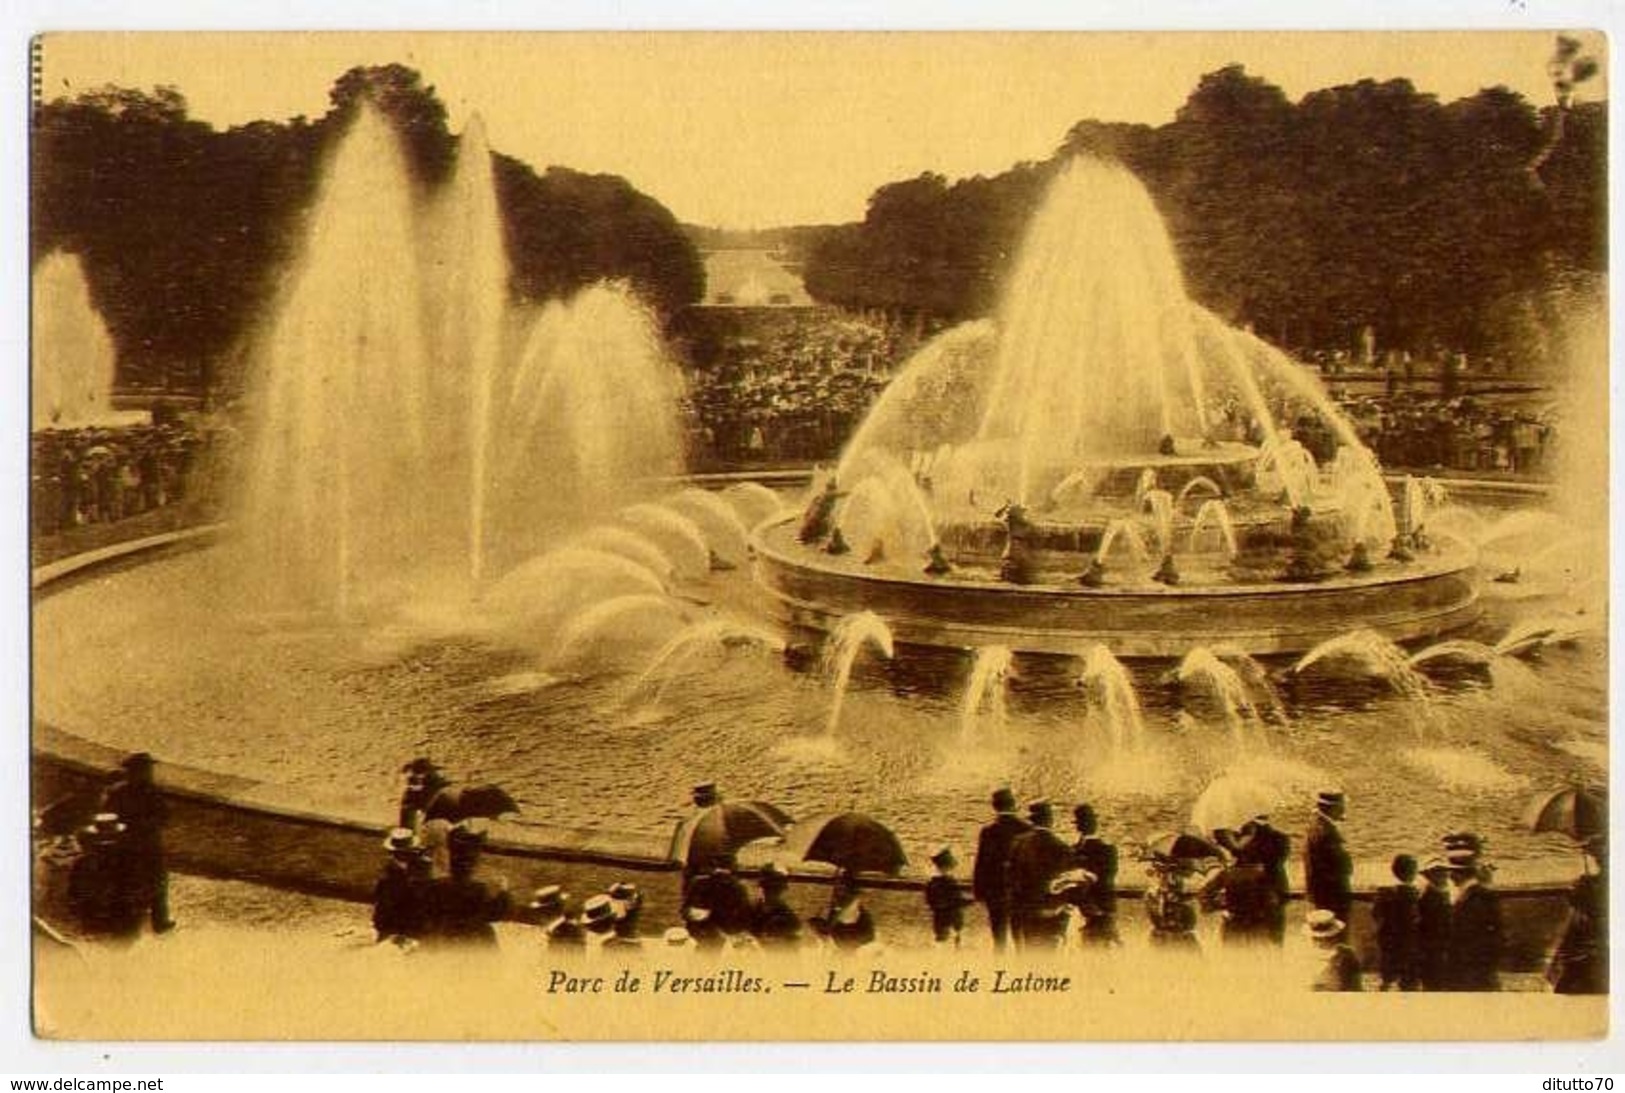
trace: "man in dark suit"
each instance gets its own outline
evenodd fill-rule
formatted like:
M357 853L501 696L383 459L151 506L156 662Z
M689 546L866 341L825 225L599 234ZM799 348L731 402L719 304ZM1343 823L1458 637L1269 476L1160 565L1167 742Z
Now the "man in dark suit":
M1310 823L1305 842L1305 885L1309 901L1314 908L1332 911L1338 920L1348 923L1352 902L1351 878L1352 861L1347 851L1338 825L1347 812L1343 793L1328 791L1318 794L1317 813Z
M163 933L175 927L168 906L168 882L162 835L168 816L166 803L154 780L155 759L145 751L126 756L121 765L124 774L107 789L102 802L103 811L115 814L128 827L122 845L134 893L142 910L147 912L154 933Z
M1419 896L1418 913L1416 965L1421 988L1427 991L1443 991L1448 989L1448 965L1453 907L1449 887L1449 865L1441 859L1433 858L1424 864L1421 871L1426 883Z
M1409 854L1398 854L1391 862L1391 871L1397 883L1379 889L1374 898L1372 912L1376 924L1380 963L1381 989L1416 990L1418 985L1418 951L1419 895L1413 884L1417 873L1417 861Z
M1499 895L1489 884L1491 868L1480 859L1481 841L1474 834L1446 836L1447 852L1451 881L1455 889L1448 968L1449 988L1456 991L1499 991L1498 970L1502 946Z
M429 857L409 828L397 827L391 831L383 846L390 857L373 889L373 921L377 942L391 941L400 944L415 942L424 935L427 919L427 895L431 881Z
M1116 879L1118 867L1118 851L1116 846L1098 837L1098 820L1092 805L1080 804L1074 810L1074 822L1079 838L1073 849L1075 864L1094 878L1082 910L1085 919L1082 936L1087 942L1110 943L1117 940L1115 920L1116 906Z
M1010 935L1010 902L1006 875L1011 845L1015 838L1027 830L1029 825L1015 814L1016 800L1012 791L1002 787L992 794L992 806L997 816L981 829L973 873L973 897L986 907L995 947L1002 950L1007 946Z
M1053 807L1048 800L1040 800L1029 805L1030 828L1011 842L1006 880L1010 906L1012 932L1018 946L1036 948L1053 947L1062 942L1067 921L1064 904L1051 890L1051 883L1058 875L1074 866L1073 850L1053 831Z

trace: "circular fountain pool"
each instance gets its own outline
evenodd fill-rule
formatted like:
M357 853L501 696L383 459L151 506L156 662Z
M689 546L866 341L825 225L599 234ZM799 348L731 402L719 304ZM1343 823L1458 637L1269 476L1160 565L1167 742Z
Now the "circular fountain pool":
M1490 585L1484 618L1464 637L1408 653L1359 626L1305 658L1256 660L1218 645L1169 661L1124 666L1105 643L1079 648L1076 656L1012 657L1006 648L880 651L886 620L870 614L827 645L825 664L792 668L780 649L808 636L763 625L763 594L741 569L674 581L661 593L630 592L571 607L545 640L490 625L491 604L424 599L342 624L325 615L267 615L221 608L233 561L229 546L171 557L61 589L36 606L36 716L96 741L322 793L366 797L387 817L403 759L427 752L460 777L498 780L513 790L530 819L662 836L685 808L688 785L713 779L733 794L775 800L797 815L855 806L892 821L920 860L939 842L970 846L990 787L1007 779L1023 796L1096 801L1110 835L1123 840L1185 825L1200 791L1222 773L1240 774L1274 788L1282 826L1298 827L1317 788L1338 784L1350 793L1349 844L1373 862L1400 850L1426 851L1445 830L1468 826L1488 835L1496 858L1513 866L1568 860L1563 841L1521 833L1516 818L1530 792L1577 777L1598 780L1606 768L1605 641L1570 597L1573 574L1527 568L1519 585ZM1518 512L1495 520L1469 518L1496 564L1524 558L1552 526Z

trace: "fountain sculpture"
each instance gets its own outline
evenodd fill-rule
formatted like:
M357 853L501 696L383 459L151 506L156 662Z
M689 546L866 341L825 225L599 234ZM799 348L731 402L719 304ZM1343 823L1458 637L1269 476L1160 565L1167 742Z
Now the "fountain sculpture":
M1303 652L1344 631L1353 617L1391 640L1418 639L1461 627L1478 613L1473 551L1459 541L1424 537L1416 488L1396 511L1377 464L1347 421L1301 367L1250 334L1229 327L1186 297L1167 232L1144 187L1120 166L1081 157L1061 171L1031 226L998 319L952 329L924 348L896 379L852 440L833 475L844 498L821 522L857 550L847 555L806 539L807 522L789 519L758 532L758 575L794 623L820 628L863 606L883 614L901 643L1014 649L1064 654L1097 640L1128 656L1176 657L1202 645L1229 644L1257 653ZM1336 438L1336 452L1319 462L1291 433L1288 412L1318 417Z

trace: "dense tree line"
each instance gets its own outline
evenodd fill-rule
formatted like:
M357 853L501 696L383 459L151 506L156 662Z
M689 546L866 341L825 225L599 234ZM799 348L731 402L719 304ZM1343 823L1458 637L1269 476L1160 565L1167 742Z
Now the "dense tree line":
M1080 121L1052 159L951 183L934 173L884 186L873 193L863 222L825 230L808 249L806 276L814 297L846 306L918 312L953 320L987 314L1046 181L1069 157L1083 152L1120 159L1144 181L1169 224L1193 298L1284 346L1352 346L1362 328L1373 325L1381 344L1425 352L1439 347L1511 355L1534 353L1530 334L1556 299L1606 269L1606 105L1568 103L1538 111L1516 93L1496 87L1447 105L1402 81L1366 81L1311 93L1295 105L1277 88L1233 65L1205 76L1173 121L1160 127Z
M259 121L220 132L188 116L185 100L173 87L144 91L110 88L44 103L34 112L31 148L31 247L35 260L59 247L81 255L95 300L118 348L120 383L137 385L169 378L190 386L210 387L221 364L238 358L299 239L299 220L313 199L320 166L364 98L370 98L398 129L416 185L426 195L449 178L459 140L448 131L446 108L414 70L394 65L350 70L337 80L330 92L331 108L320 120ZM658 309L669 316L703 297L704 273L698 254L668 210L620 178L552 167L540 175L513 157L497 154L495 169L512 270L510 290L516 301L558 296L605 277L626 278Z

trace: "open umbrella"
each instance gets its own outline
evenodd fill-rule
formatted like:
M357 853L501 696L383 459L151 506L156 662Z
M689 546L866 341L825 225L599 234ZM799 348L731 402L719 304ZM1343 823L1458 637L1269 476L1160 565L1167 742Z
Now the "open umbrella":
M1205 837L1220 829L1237 829L1250 820L1269 813L1281 804L1283 795L1279 790L1254 779L1226 774L1216 779L1199 796L1191 811L1191 828Z
M794 827L786 838L786 852L798 860L823 862L854 873L868 872L896 875L908 861L897 836L878 820L861 813L845 812L814 817Z
M493 784L448 786L435 795L426 808L424 815L426 820L441 819L456 823L473 818L496 818L504 814L520 812L516 802L506 791Z
M1551 832L1565 834L1579 842L1597 835L1607 834L1607 817L1606 796L1600 791L1574 785L1540 794L1530 802L1524 813L1524 824L1534 833Z
M674 834L668 858L691 867L703 867L718 859L730 859L744 845L762 839L782 837L793 821L787 813L768 802L723 800L706 807L680 822Z
M1223 854L1219 847L1205 838L1187 833L1168 833L1153 837L1146 845L1146 849L1153 855L1175 861L1196 861L1222 858Z

